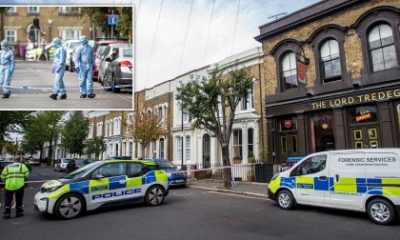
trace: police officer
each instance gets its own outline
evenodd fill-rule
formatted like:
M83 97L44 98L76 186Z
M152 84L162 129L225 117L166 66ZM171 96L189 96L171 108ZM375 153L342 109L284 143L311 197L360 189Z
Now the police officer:
M27 167L22 163L23 159L21 156L15 157L14 163L7 166L3 169L1 176L1 180L5 182L5 209L3 219L10 219L11 209L11 204L14 193L16 198L16 217L20 217L23 216L23 200L24 192L25 180L29 175L29 171Z
M79 75L80 83L80 94L81 92L80 98L87 98L85 97L94 98L95 96L93 89L93 76L94 56L92 47L88 44L88 40L85 35L80 38L80 42L81 46L77 49L76 58L77 66L76 71Z
M2 86L3 90L3 94L2 98L9 98L10 94L10 83L15 67L15 58L12 50L9 45L8 41L5 38L0 44L1 48L0 53L0 86Z
M52 43L55 48L54 61L52 67L52 72L56 74L55 78L55 82L52 93L49 97L57 101L57 97L60 92L60 99L66 99L67 97L64 82L65 65L66 59L66 52L64 48L62 47L62 43L60 38L57 37L53 39Z

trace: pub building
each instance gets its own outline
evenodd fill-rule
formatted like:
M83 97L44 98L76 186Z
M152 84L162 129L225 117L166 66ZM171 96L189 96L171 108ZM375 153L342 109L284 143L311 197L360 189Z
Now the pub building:
M329 1L322 1L260 27L260 33L255 39L263 44L264 58L263 68L264 74L265 109L267 121L268 161L275 164L280 164L292 156L304 156L311 153L328 150L364 148L393 147L400 147L400 0L341 0Z

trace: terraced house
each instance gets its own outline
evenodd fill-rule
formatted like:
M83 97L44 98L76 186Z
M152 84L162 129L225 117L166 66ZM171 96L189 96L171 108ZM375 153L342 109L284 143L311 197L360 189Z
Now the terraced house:
M340 0L330 1L326 0L317 3L306 8L260 27L260 33L255 39L262 43L264 58L263 68L265 85L265 109L267 120L268 158L271 163L280 163L289 157L299 155L303 156L312 152L335 149L358 148L400 147L400 29L400 0Z

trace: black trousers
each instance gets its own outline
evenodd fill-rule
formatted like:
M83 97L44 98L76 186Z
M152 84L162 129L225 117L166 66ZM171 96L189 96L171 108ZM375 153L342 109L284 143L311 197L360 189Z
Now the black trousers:
M11 204L13 197L13 196L15 192L16 204L16 209L17 213L22 213L23 211L22 204L23 206L24 188L25 187L21 187L20 189L14 191L10 191L5 189L5 210L4 214L10 214L11 210Z

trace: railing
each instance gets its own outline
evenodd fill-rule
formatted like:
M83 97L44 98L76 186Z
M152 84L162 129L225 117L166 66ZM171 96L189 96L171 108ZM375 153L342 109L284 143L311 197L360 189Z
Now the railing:
M255 164L234 164L230 166L224 166L221 164L208 164L204 165L204 167L202 163L198 163L195 165L193 165L187 168L187 172L189 177L197 179L210 179L223 180L223 170L231 168L231 173L232 179L236 181L255 181Z

